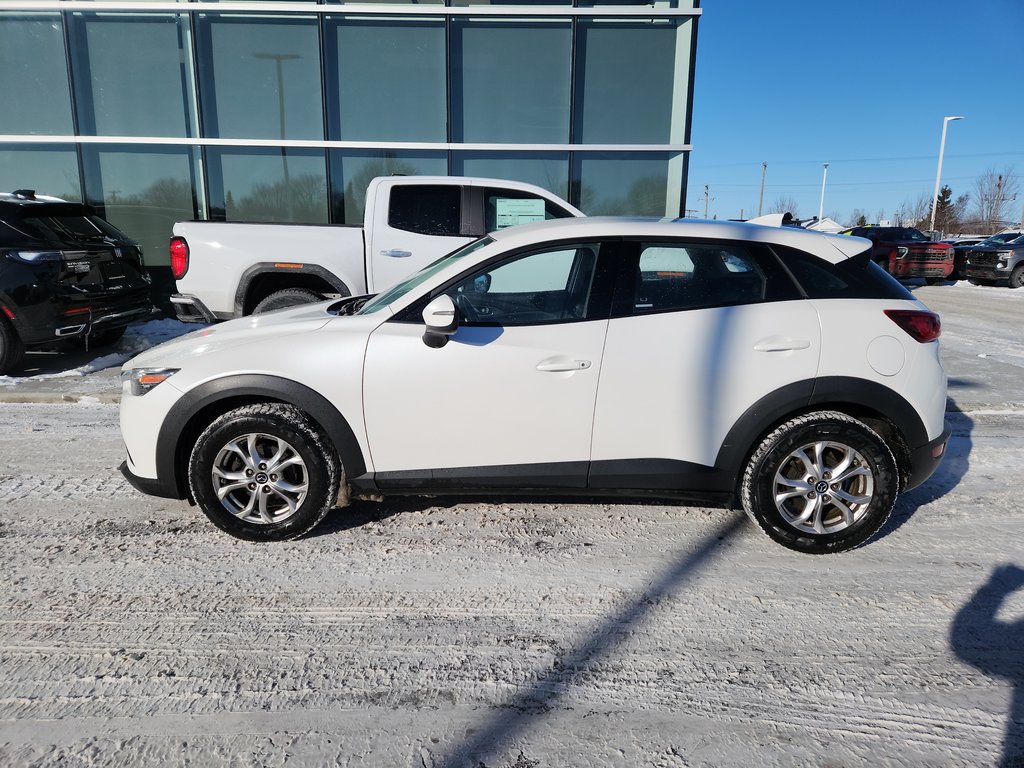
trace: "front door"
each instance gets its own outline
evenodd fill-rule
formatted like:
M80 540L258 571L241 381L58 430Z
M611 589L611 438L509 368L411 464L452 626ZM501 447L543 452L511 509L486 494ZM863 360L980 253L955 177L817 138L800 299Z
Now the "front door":
M592 291L599 246L585 244L564 246L524 254L478 269L444 290L459 306L460 327L443 348L429 348L422 340L424 325L417 317L399 317L380 326L369 338L364 371L364 411L374 472L380 487L504 485L534 488L585 487L594 409L607 325L607 311Z

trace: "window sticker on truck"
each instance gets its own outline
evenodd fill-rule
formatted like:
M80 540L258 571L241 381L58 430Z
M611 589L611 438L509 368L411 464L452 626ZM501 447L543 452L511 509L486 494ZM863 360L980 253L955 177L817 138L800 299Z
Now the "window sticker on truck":
M545 220L545 203L543 199L535 198L499 198L495 199L496 209L496 222L497 230L512 226Z

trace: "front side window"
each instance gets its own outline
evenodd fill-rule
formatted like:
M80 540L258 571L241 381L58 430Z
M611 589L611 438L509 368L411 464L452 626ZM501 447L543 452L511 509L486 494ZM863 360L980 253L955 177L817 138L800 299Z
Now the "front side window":
M633 283L632 298L632 314L643 314L691 309L714 306L758 302L766 298L766 276L752 255L743 246L642 243Z
M467 325L499 325L503 326L534 325L586 320L591 301L599 249L597 243L562 246L521 256L497 266L478 271L447 290L461 313L460 323Z
M391 227L420 234L439 236L460 236L461 201L462 189L456 185L448 185L412 184L392 187L388 222Z

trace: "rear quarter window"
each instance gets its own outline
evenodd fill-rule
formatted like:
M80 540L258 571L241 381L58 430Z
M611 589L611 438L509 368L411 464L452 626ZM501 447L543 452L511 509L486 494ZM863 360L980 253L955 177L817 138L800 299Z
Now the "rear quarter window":
M913 300L914 296L894 278L871 260L870 250L834 264L797 249L773 244L772 248L808 298L906 299Z

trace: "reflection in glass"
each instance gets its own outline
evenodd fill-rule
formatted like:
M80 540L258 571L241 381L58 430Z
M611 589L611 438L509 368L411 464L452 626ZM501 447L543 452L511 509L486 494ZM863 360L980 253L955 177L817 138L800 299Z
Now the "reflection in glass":
M0 144L0 191L8 192L19 189L34 189L37 193L77 202L82 199L77 157L74 147L69 145L38 146L34 145Z
M577 34L577 49L575 141L582 143L684 143L689 66L690 20L651 19L642 21L592 19L580 21Z
M247 148L212 148L207 149L207 165L211 218L231 221L317 223L328 223L327 185L323 150Z
M328 22L327 38L335 44L327 50L330 127L331 139L377 141L446 141L445 29L443 20L401 20L375 21L331 18Z
M573 184L577 199L571 201L588 215L632 215L655 216L678 215L666 210L666 202L670 188L669 174L673 158L667 153L578 153L574 155L573 172ZM679 202L677 194L676 199L669 201L669 207L678 212Z
M567 143L569 132L569 93L571 54L571 24L566 20L487 20L471 19L452 19L452 140L457 142Z
M540 153L457 152L453 154L452 175L460 175L512 180L533 184L548 190L568 201L568 178L569 166L567 153L554 152Z
M366 205L366 189L372 179L379 176L400 175L410 176L421 175L446 175L448 171L446 152L405 152L342 150L330 150L330 168L332 192L332 219L334 223L353 224L362 224Z
M75 69L75 91L80 134L87 135L187 137L191 135L189 91L184 68L181 63L183 32L179 25L188 25L187 16L147 14L139 17L95 15L72 15L72 57Z
M196 218L195 165L194 149L183 147L164 147L104 146L88 145L83 147L83 164L86 171L87 202L103 210L106 219L142 245L148 267L170 265L167 246L174 222Z
M72 135L73 130L61 15L51 14L24 16L0 15L0 105L0 134L33 134Z
M201 15L197 30L198 63L201 85L204 136L215 138L293 139L322 140L323 132L319 38L316 19L310 18L266 18Z

